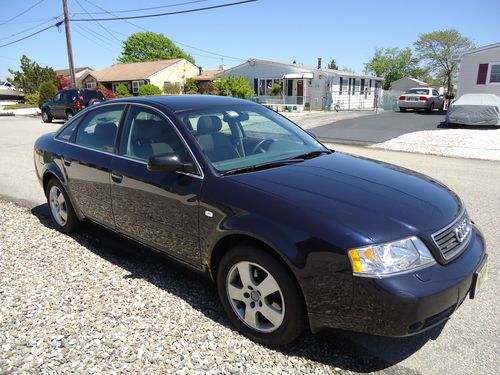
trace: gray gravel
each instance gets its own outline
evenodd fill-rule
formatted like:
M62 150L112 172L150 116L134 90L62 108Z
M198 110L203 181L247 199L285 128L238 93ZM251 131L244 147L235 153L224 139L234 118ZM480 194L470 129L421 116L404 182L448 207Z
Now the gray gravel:
M332 373L370 372L385 369L385 373L405 374L414 372L384 362L372 357L363 349L335 334L305 335L297 343L276 351L256 344L240 335L230 327L217 300L215 289L204 277L94 226L86 225L77 235L67 236L55 231L47 219L46 204L31 210L0 200L0 373L204 373L251 373L255 374Z

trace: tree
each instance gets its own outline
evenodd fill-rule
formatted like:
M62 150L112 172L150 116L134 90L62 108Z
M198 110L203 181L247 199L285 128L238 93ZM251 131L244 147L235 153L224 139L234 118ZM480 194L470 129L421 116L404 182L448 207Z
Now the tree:
M424 79L427 75L427 70L419 65L419 59L415 56L410 48L400 49L396 47L394 48L380 48L376 50L371 60L365 64L366 70L367 72L384 78L384 89L387 90L390 88L392 82L397 80L406 76L418 79Z
M140 32L130 35L123 43L123 50L121 55L118 59L119 62L124 63L148 61L154 61L164 59L184 58L194 64L195 62L192 56L188 54L178 47L168 38L164 34L149 32Z
M57 83L56 72L51 67L42 67L34 61L32 61L25 55L23 55L20 60L20 70L16 71L8 69L13 78L8 78L8 81L18 88L22 89L25 94L36 93L43 82L52 82L55 86Z
M168 95L176 95L180 94L181 90L181 86L180 83L174 82L176 83L169 82L165 82L163 86L163 92Z
M188 78L185 83L183 88L184 94L197 94L198 92L198 82L196 79L192 78Z
M71 80L69 77L62 74L60 74L56 76L57 82L57 90L60 90L58 91L71 87Z
M448 95L452 92L453 79L458 63L453 57L474 47L473 43L469 38L462 36L456 29L447 29L419 35L418 40L414 43L415 49L419 57L427 62L431 70L444 78Z
M158 86L151 84L145 84L147 85L140 86L139 89L139 94L140 96L155 95L162 95L162 91Z
M331 63L328 63L327 67L328 69L337 70L339 69L337 63L336 65L335 59L333 59L329 62Z
M99 85L98 84L96 88L101 91L106 99L113 99L117 97L115 93L112 91L103 86Z
M115 94L117 98L127 97L131 96L131 95L128 89L125 84L121 83L122 84L119 84L116 90Z
M219 78L212 83L213 88L216 95L237 97L238 98L250 98L253 94L253 89L250 84L247 78L242 76L238 77L229 75Z
M51 81L47 81L40 84L39 89L39 98L38 105L40 109L42 105L42 104L49 100L54 96L57 91L55 84Z

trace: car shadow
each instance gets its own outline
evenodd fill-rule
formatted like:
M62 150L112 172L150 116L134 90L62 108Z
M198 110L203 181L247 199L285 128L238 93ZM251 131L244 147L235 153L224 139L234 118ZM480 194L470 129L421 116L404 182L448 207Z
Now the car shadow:
M439 116L446 115L447 110L434 110L430 112L425 110L406 110L405 112L395 111L402 114L414 114L419 115L434 116L441 115Z
M496 130L500 129L500 127L499 126L491 125L478 125L470 126L472 125L453 124L449 124L445 122L441 122L438 127L438 128L443 129L457 129L478 130Z
M215 322L229 329L234 329L229 323L219 302L215 285L211 282L207 282L207 276L193 271L181 264L163 256L147 248L93 224L84 223L78 232L69 236L91 252L105 260L129 272L125 277L142 279L186 301L194 308ZM327 330L314 335L307 333L293 343L275 350L288 356L294 356L344 370L366 373L389 369L388 373L401 374L417 374L413 371L397 364L414 353L430 340L434 340L441 332L443 325L414 337L402 338L386 338L333 330ZM50 219L48 204L43 204L33 208L31 211L41 224L56 231Z

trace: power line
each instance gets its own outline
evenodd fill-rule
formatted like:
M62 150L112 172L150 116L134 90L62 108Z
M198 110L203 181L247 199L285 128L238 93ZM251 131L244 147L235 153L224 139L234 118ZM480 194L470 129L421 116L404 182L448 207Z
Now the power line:
M7 20L0 23L0 26L2 26L6 24L23 15L28 12L35 7L44 1L46 0L40 0L20 13L14 16Z
M143 11L148 10L152 10L166 8L174 7L179 6L191 4L205 2L211 0L194 0L196 1L191 1L180 3L161 6L152 7L135 9L125 10L121 10L106 12L108 11L94 12L90 12L94 15L103 14L116 13L114 14L123 13L130 13ZM76 15L89 14L89 13L73 13L73 15Z
M217 53L196 47L171 39L174 43L196 50L213 55L218 56L217 58L223 57L224 58L240 61L245 61L246 59L230 56L225 55ZM107 11L103 8L98 5L95 4L89 0L84 0L88 3L110 15L117 17L114 13ZM151 31L147 29L130 21L126 19L123 19L123 21L143 31ZM199 55L198 53L199 56L205 57L207 56Z
M114 48L116 47L115 42L111 41L111 39L107 38L103 35L96 32L90 29L87 29L77 24L73 25L76 27L81 31L104 43L108 45L110 47Z
M53 27L60 27L63 23L63 21L60 21L55 24L51 25L47 27L37 31L29 35L24 37L10 42L2 45L0 45L0 48L8 46L16 43L29 38L36 35L41 33Z
M166 13L162 13L143 15L122 17L106 18L82 18L70 19L70 21L77 22L83 22L106 21L110 21L123 20L148 18L172 15L189 13L202 11L233 6L239 5L247 3L259 1L257 0L244 0L242 1L236 2L206 7L201 8L197 8Z
M81 36L90 41L94 44L108 51L111 51L115 53L119 53L119 51L115 50L113 46L108 43L106 44L101 44L103 43L107 43L103 40L102 40L96 36L92 35L88 30L78 25L73 25L78 28L74 30L76 34ZM85 35L85 34L81 32L85 32L89 35ZM100 41L98 41L94 40L96 39Z
M120 40L115 36L105 27L99 22L97 21L93 22L96 24L109 34L111 37L120 43L121 43L121 40ZM79 1L80 0L76 0L77 3L83 11L84 10L93 20L94 18L83 6Z
M50 22L53 22L58 19L61 15L59 15L59 16L51 18L43 22L36 25L23 30L5 37L0 38L0 40L2 40L9 39L13 37L27 32L37 28Z

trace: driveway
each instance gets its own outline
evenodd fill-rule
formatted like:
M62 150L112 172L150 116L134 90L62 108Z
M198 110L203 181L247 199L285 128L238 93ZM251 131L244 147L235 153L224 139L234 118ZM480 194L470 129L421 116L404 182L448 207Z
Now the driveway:
M47 206L34 172L32 150L33 141L41 134L57 129L60 124L43 124L38 118L0 118L0 196L35 209L31 211L0 202L0 218L3 214L4 226L0 227L0 255L13 250L17 257L4 258L0 265L0 294L8 298L0 304L0 316L17 315L0 321L13 327L10 331L0 331L0 355L19 356L20 363L28 362L28 372L39 372L30 363L30 350L59 356L68 363L102 366L100 355L105 356L107 365L116 366L129 362L134 366L143 366L144 356L152 356L157 366L175 365L178 371L201 373L208 372L288 373L377 372L388 374L496 374L499 366L500 298L500 225L498 187L500 170L498 162L450 158L337 145L331 148L396 164L436 177L458 193L463 199L474 219L484 232L490 256L490 275L476 301L466 300L448 323L415 337L403 338L383 338L344 332L326 332L313 336L308 335L294 344L276 351L252 343L229 328L217 301L215 290L202 278L152 254L143 252L135 245L94 226L88 226L75 236L65 236L54 231L47 219ZM44 342L38 340L37 335L60 325L72 330L63 317L79 324L77 341L49 338ZM23 340L31 346L26 351L13 354L9 343L3 346L2 338L14 342ZM17 339L13 324L33 326L34 330ZM433 118L440 115L385 113L379 118L422 116ZM37 293L38 303L20 296L29 292ZM147 367L130 367L128 372L147 372ZM108 351L100 342L104 334L111 347ZM114 335L120 327L127 329L117 339ZM19 299L12 298L13 284L19 293ZM98 290L90 293L85 289L90 285ZM129 309L135 309L144 315L136 315ZM19 310L22 300L27 310ZM38 270L38 274L29 274L31 269ZM144 350L139 343L148 341ZM162 367L164 372L170 372L171 368ZM171 332L182 334L182 340ZM54 300L41 302L46 297ZM79 297L84 303L78 306Z
M445 121L445 112L434 111L430 113L419 111L397 112L387 111L379 114L343 120L330 124L316 127L311 130L319 139L338 143L361 144L367 145L381 143L408 133L426 130L436 130L442 127L441 123Z

